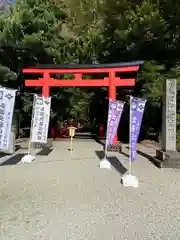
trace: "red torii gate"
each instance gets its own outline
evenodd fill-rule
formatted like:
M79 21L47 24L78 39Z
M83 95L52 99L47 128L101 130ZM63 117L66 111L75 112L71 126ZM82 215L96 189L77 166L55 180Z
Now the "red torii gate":
M139 70L139 66L143 64L143 61L135 61L133 62L128 62L108 64L102 64L80 65L82 64L77 65L73 64L67 65L39 65L29 68L23 68L22 71L23 73L34 74L43 74L43 77L37 80L33 80L25 79L25 86L30 87L42 87L42 95L48 97L50 94L50 87L91 87L89 86L98 87L109 87L109 98L115 100L116 100L116 86L135 86L135 78L122 79L116 76L116 73L121 73L136 72ZM103 79L83 79L84 74L107 74L108 76ZM56 79L51 77L51 74L74 74L74 79ZM114 140L114 143L117 144L117 135Z

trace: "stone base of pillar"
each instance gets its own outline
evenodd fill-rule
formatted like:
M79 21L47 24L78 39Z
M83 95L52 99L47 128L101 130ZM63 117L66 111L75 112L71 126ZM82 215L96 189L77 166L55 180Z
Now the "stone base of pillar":
M118 143L119 144L115 145L114 144L107 147L107 151L110 152L122 152L122 144Z
M173 168L180 169L180 152L174 151L166 151L166 152L160 149L161 150L156 150L156 157L160 162L161 160L161 167L164 168Z

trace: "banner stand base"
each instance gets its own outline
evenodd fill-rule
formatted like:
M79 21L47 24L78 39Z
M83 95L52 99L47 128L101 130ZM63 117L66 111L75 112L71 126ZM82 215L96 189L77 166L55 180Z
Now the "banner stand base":
M28 154L24 156L21 160L22 163L30 163L35 160L35 156L30 155L32 154Z
M100 168L103 169L111 169L111 164L105 157L104 159L100 161Z
M124 175L123 175L121 180L123 185L123 186L128 187L132 187L137 188L139 184L138 182L138 178L137 180L136 176L132 176L131 174L126 174Z

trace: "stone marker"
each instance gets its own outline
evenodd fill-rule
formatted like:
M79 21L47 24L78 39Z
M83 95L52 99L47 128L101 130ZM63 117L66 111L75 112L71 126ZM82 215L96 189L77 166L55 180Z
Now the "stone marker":
M180 168L180 154L176 150L176 93L177 95L176 88L176 79L166 79L164 83L164 96L163 103L162 124L162 149L156 151L156 155L157 159L161 160L161 166L163 167L167 167Z
M163 105L162 124L162 150L167 151L176 151L176 79L166 79L164 85L164 96Z

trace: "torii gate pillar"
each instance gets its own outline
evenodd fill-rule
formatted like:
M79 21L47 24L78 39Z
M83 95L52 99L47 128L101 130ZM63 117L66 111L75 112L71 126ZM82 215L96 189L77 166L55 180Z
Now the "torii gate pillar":
M116 73L123 73L136 72L139 70L139 66L144 63L141 61L137 61L135 62L118 63L110 64L105 64L83 65L73 65L75 64L67 65L38 65L34 67L22 69L23 73L43 74L43 77L35 80L25 80L25 85L29 87L42 87L42 95L47 97L50 96L50 87L109 87L109 98L115 100L116 100L116 86L135 86L135 78L130 78L126 79L122 78L116 76ZM83 79L84 74L108 74L108 76L103 79ZM74 79L61 79L59 80L51 77L51 74L74 74ZM118 144L117 138L117 134L114 139L114 144Z

